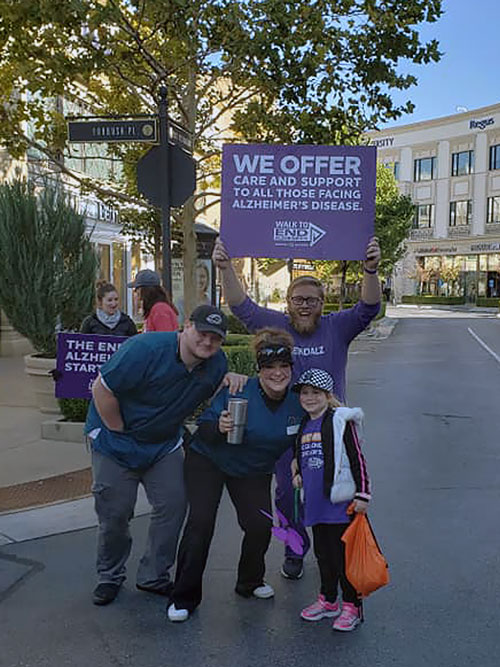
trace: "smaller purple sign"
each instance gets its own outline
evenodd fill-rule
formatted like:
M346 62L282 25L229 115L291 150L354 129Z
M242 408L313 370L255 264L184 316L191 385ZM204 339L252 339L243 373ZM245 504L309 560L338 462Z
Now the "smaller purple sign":
M222 173L221 236L232 257L259 257L351 260L363 260L367 243L374 232L375 208L376 148L372 146L335 146L227 144L223 148Z
M120 336L111 336L75 333L59 333L57 341L57 376L55 394L56 398L79 398L92 399L91 390L92 384L97 376L100 368L128 338Z

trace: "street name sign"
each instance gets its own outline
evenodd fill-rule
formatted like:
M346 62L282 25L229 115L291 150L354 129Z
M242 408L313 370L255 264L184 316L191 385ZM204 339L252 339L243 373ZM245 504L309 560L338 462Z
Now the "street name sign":
M147 119L105 120L68 121L68 133L69 141L74 143L97 142L143 142L156 143L158 140L158 133L157 122L155 118Z

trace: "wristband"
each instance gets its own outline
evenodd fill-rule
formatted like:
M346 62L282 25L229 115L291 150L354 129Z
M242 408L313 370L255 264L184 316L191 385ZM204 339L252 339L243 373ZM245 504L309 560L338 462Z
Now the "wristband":
M377 274L378 270L377 268L373 269L374 270L366 268L366 266L364 266L364 271L367 273L371 275L373 275Z

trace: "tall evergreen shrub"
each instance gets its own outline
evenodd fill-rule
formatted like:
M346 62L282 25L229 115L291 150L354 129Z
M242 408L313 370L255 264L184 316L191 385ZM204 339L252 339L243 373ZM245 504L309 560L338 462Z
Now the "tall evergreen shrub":
M56 352L56 329L78 329L83 318L93 310L94 289L97 266L97 257L86 231L83 216L69 203L67 195L49 183L37 195L25 182L17 181L11 184L0 185L0 305L13 327L30 341L35 349L41 356L54 357Z

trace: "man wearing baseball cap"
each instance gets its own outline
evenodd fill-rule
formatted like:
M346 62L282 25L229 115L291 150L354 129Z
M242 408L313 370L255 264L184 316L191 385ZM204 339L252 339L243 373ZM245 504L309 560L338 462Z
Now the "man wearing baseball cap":
M125 578L125 565L131 549L129 522L133 515L139 482L144 486L152 511L146 549L138 568L136 583L137 589L168 596L172 587L169 571L175 559L178 537L184 518L186 506L183 473L183 421L204 401L211 397L225 378L229 385L226 357L220 348L226 336L227 318L219 309L205 304L195 309L182 332L160 332L146 333L127 340L101 369L92 389L93 399L90 406L85 429L92 451L93 491L99 523L97 565L98 583L93 595L93 604L106 605L115 599Z

